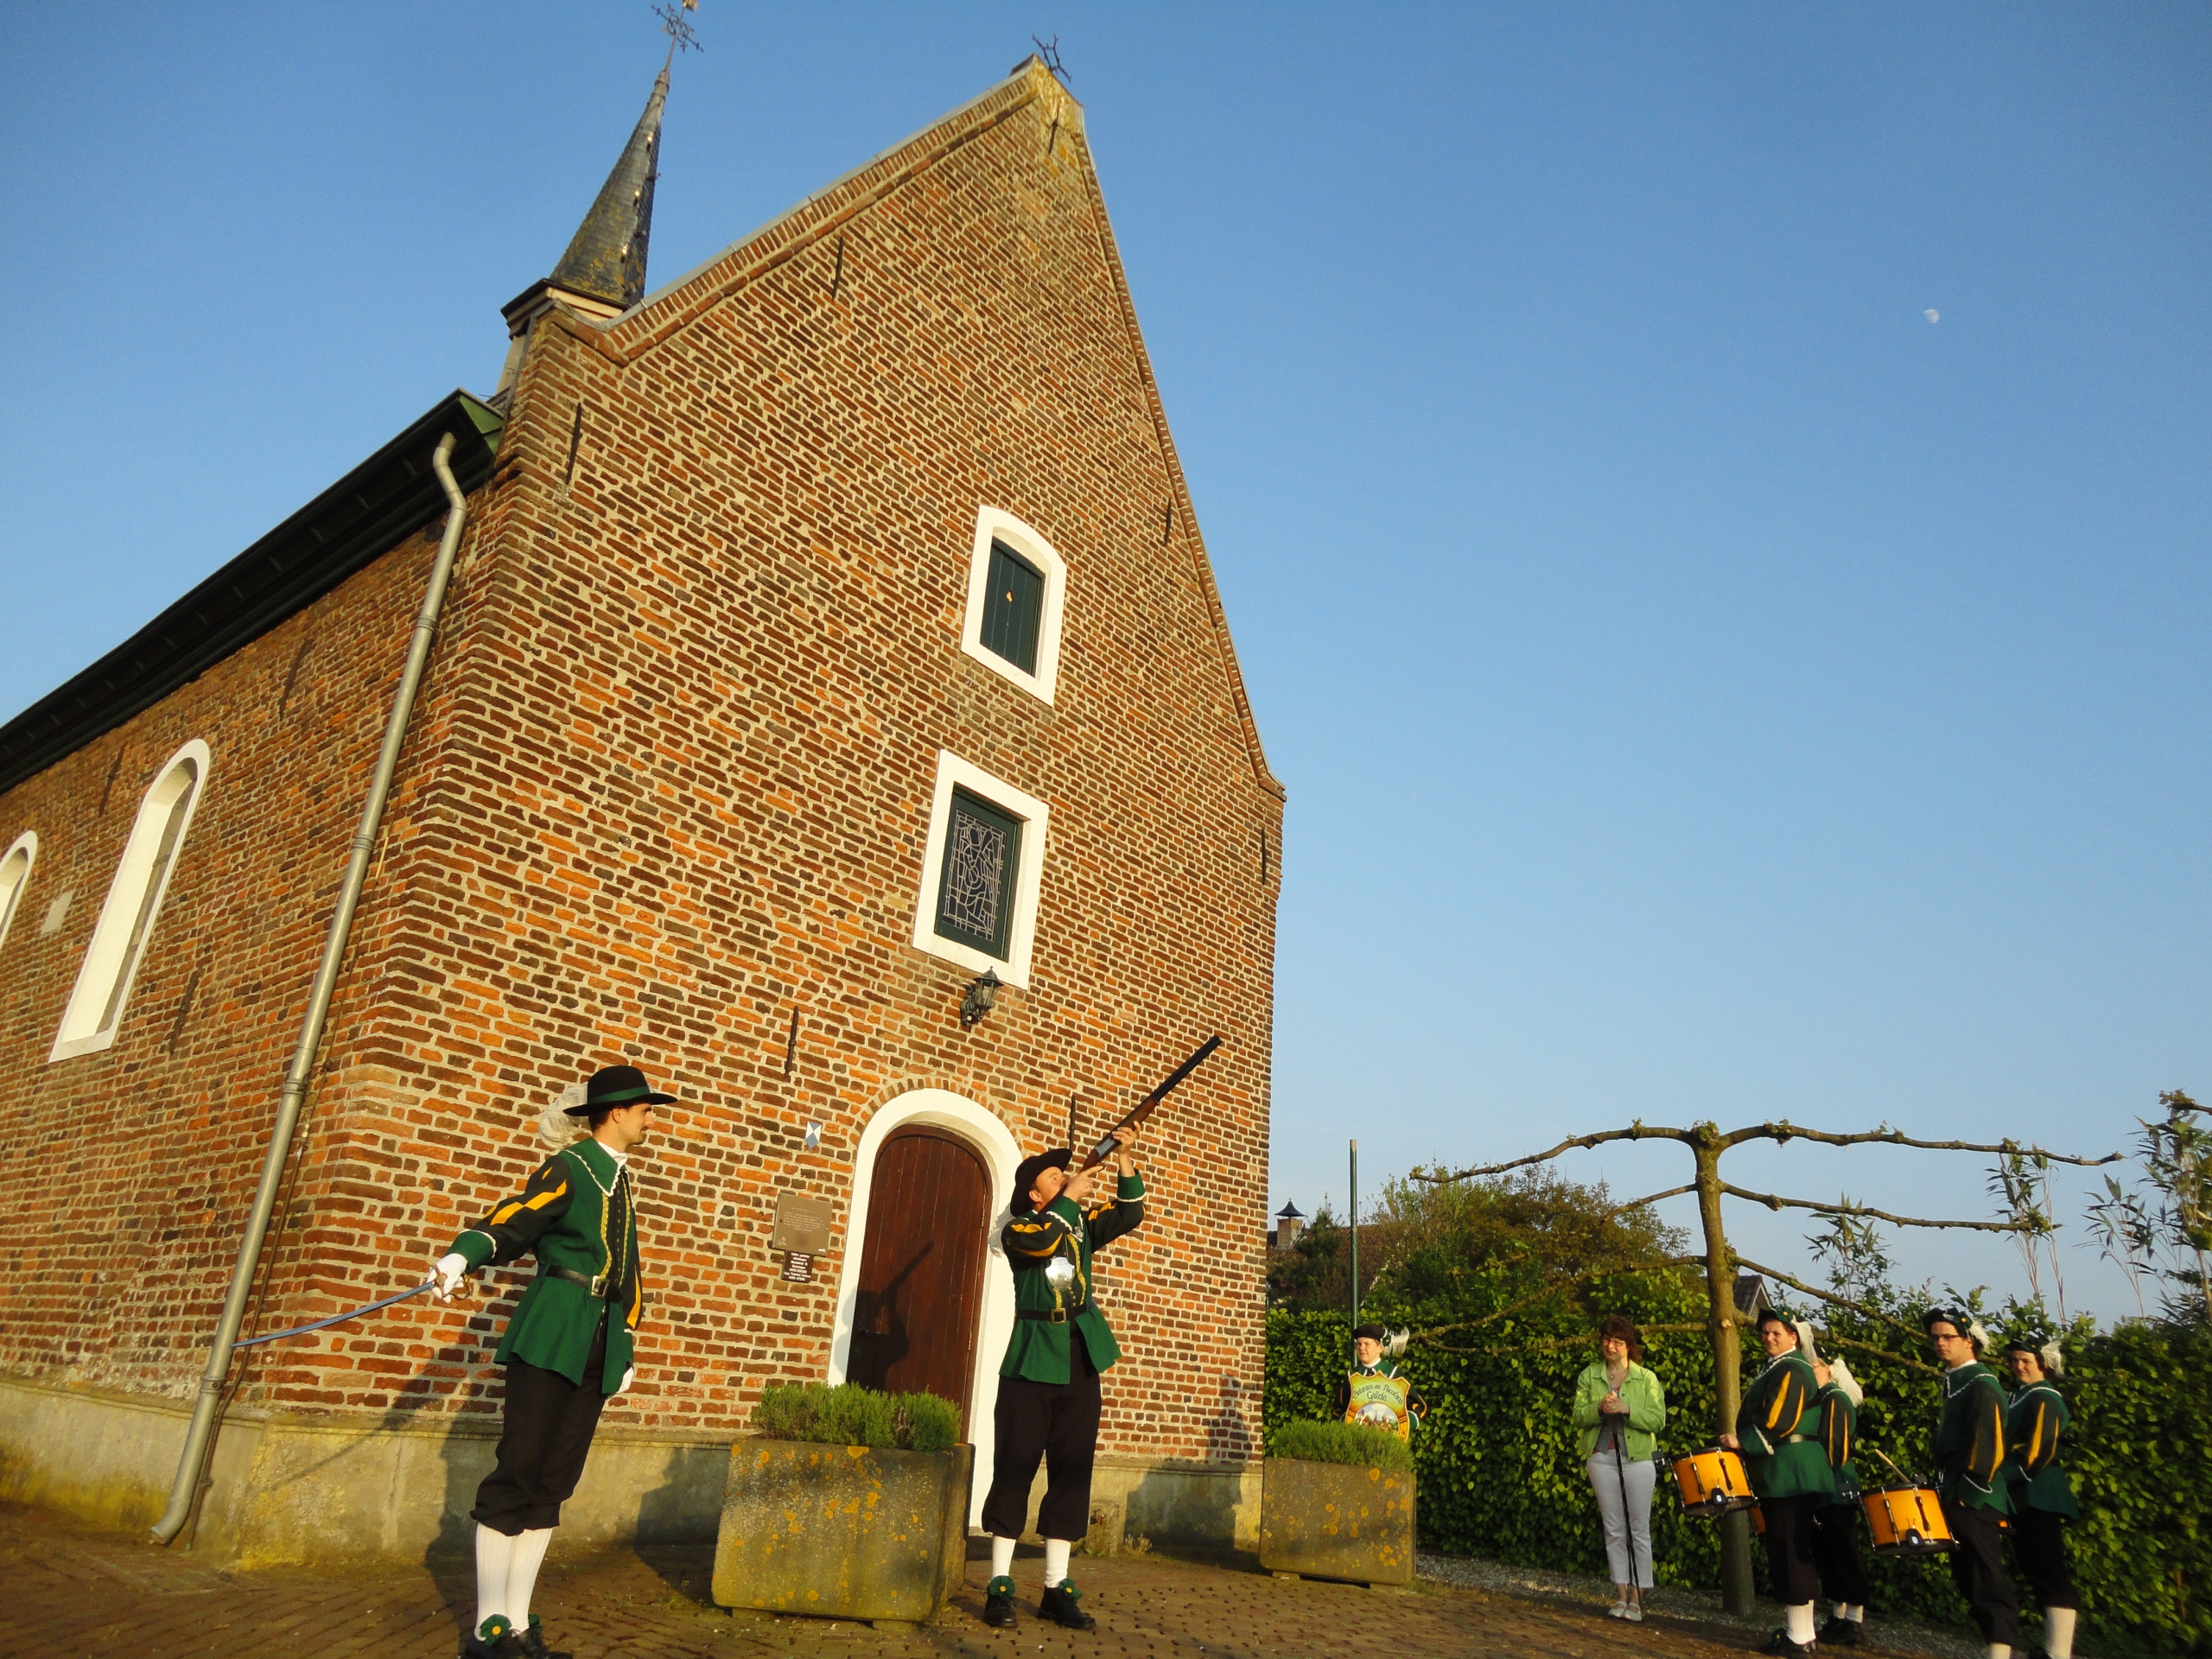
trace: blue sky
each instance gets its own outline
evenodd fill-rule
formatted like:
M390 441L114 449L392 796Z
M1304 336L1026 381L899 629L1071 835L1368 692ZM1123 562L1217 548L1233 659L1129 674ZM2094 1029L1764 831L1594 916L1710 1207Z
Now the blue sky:
M1359 1133L1369 1180L1420 1162L1498 1159L1626 1120L1765 1119L2110 1150L2166 1086L2209 1090L2206 671L2212 17L2202 6L1151 7L779 8L706 0L669 107L652 269L663 281L1000 78L1036 34L1060 37L1273 763L1288 786L1271 1201L1343 1198L1344 1140ZM15 5L0 16L0 200L18 232L10 393L0 410L0 504L16 645L0 668L0 707L17 709L113 645L456 385L490 391L504 343L496 307L550 266L632 124L660 56L644 1L585 4L174 7L102 16ZM1982 1160L1797 1147L1745 1154L1741 1184L1945 1216L1985 1213ZM2010 1287L2021 1277L2003 1243L1941 1234L1899 1241L1907 1271ZM1679 1154L1649 1147L1572 1163L1629 1194L1683 1179ZM1752 1211L1735 1221L1748 1255L1802 1267L1801 1225ZM2072 1296L2111 1314L2133 1306L2090 1250L2068 1250Z

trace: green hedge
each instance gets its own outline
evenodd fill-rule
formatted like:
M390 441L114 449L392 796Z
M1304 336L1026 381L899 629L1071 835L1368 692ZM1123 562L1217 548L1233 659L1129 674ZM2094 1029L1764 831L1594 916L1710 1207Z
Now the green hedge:
M2063 1387L2075 1419L2064 1454L2085 1518L2069 1538L2083 1605L2083 1649L2094 1655L2212 1654L2212 1337L2197 1329L2132 1322L2106 1334L2075 1332ZM1596 1508L1567 1414L1576 1376L1595 1355L1588 1316L1563 1308L1518 1315L1435 1340L1482 1351L1456 1352L1417 1341L1402 1363L1430 1409L1414 1436L1421 1545L1520 1564L1604 1575L1606 1567ZM1929 1440L1940 1408L1940 1376L1901 1360L1922 1351L1908 1332L1856 1316L1827 1322L1867 1392L1860 1439L1916 1475L1929 1465ZM1322 1417L1349 1352L1349 1321L1340 1313L1270 1312L1263 1417L1270 1444L1283 1424ZM1694 1332L1652 1335L1646 1360L1665 1385L1669 1416L1661 1450L1681 1454L1714 1440L1713 1359L1704 1334ZM1717 1527L1686 1515L1667 1481L1651 1511L1656 1572L1661 1582L1704 1588L1719 1585ZM1940 1560L1872 1562L1875 1614L1918 1616L1966 1628L1966 1611ZM1694 1323L1703 1317L1702 1295L1669 1274L1629 1274L1602 1287L1596 1305L1627 1313L1644 1326ZM1362 1310L1370 1319L1395 1316L1387 1300ZM1862 1459L1863 1480L1879 1476L1878 1459ZM1754 1548L1755 1567L1765 1592L1764 1548ZM1746 1358L1745 1380L1763 1360Z
M887 1394L855 1384L800 1383L767 1385L752 1415L752 1427L761 1437L827 1444L926 1452L939 1451L959 1442L961 1426L959 1408L949 1401L928 1393Z

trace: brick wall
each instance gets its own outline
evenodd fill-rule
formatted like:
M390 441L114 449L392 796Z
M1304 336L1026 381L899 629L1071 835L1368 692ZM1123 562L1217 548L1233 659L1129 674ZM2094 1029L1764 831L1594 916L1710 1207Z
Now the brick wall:
M542 1158L537 1109L594 1066L629 1057L676 1084L683 1103L636 1160L650 1297L636 1389L613 1414L653 1426L728 1427L766 1380L824 1374L855 1147L872 1112L912 1087L947 1088L998 1113L1027 1151L1065 1140L1071 1099L1094 1134L1212 1030L1227 1046L1160 1117L1143 1156L1156 1197L1146 1228L1107 1255L1102 1294L1128 1357L1108 1378L1107 1450L1194 1459L1242 1459L1258 1421L1274 906L1281 794L1267 774L1084 147L1080 108L1036 70L943 122L613 327L542 323L517 381L498 480L480 501L340 995L251 1328L295 1323L401 1286ZM414 543L139 721L9 797L4 811L49 839L0 969L8 995L0 1064L42 1103L16 1142L54 1176L60 1225L8 1213L0 1359L16 1370L182 1393L195 1374L366 772L427 550ZM1032 979L970 1032L957 1018L967 973L909 944L940 747L1052 804ZM92 810L114 750L152 766L190 734L216 745L214 772L121 1041L105 1054L44 1067L44 1051L136 798ZM247 1361L242 1397L281 1408L423 1412L493 1408L490 1349L518 1278L469 1307L407 1306ZM1049 537L1071 566L1057 700L1046 705L959 652L970 540L982 502L1010 511ZM765 1245L779 1192L828 1197L840 1222L815 1284L785 1284ZM308 698L255 739L302 639ZM38 912L65 884L79 896L61 933L37 940ZM202 963L201 988L169 1052L185 981Z

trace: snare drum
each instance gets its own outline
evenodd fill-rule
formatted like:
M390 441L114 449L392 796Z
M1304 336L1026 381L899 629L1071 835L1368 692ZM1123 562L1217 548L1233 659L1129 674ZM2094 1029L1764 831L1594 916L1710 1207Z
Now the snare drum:
M1912 1557L1948 1551L1956 1547L1935 1491L1923 1488L1897 1487L1865 1493L1860 1500L1867 1516L1873 1541L1873 1554L1879 1558Z
M1756 1503L1738 1452L1715 1446L1676 1458L1672 1465L1686 1513L1707 1517L1718 1516Z

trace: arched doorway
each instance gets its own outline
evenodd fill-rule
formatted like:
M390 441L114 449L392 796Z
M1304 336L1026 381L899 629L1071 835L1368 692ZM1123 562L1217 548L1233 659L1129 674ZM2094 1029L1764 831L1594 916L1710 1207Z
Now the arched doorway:
M983 1160L966 1141L938 1125L913 1122L893 1130L876 1154L872 1173L868 1223L853 1309L846 1380L887 1391L929 1391L961 1406L965 1423L969 1414L993 1194Z

